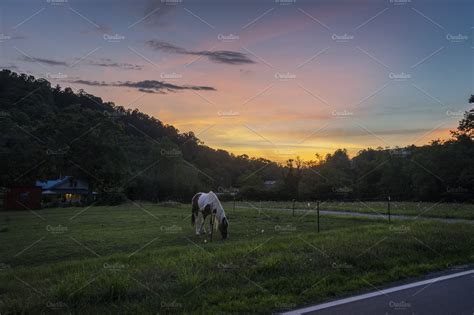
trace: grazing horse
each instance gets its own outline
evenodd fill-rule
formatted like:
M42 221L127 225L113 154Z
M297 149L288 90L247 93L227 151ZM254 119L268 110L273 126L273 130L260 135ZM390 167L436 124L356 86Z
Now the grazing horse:
M227 232L229 223L222 206L218 198L214 192L210 191L209 193L204 193L200 192L193 196L192 201L192 214L191 219L192 225L196 225L196 235L206 234L204 226L207 215L211 214L210 226L211 232L214 224L212 218L214 214L215 220L217 220L217 224L214 228L218 228L220 232L223 239L227 239Z

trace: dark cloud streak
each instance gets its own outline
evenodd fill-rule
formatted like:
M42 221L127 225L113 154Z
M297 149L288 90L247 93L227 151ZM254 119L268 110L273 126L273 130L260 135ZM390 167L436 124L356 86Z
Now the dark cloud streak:
M123 63L115 62L110 59L102 59L99 61L94 61L92 60L88 61L88 64L94 66L105 67L109 67L118 68L126 70L142 70L144 66L135 64L127 63Z
M124 87L128 87L137 89L142 92L151 93L166 94L166 92L174 92L184 90L216 91L216 89L212 87L204 86L182 85L177 85L161 81L153 80L147 80L134 82L130 81L107 82L101 81L79 80L69 81L69 82L79 84L93 86L101 86Z
M25 55L26 56L21 56L19 59L26 62L37 63L41 63L52 66L68 66L67 62L50 59L34 57L27 56Z
M144 66L130 63L126 63L116 62L108 58L97 60L87 60L87 65L99 67L108 67L121 69L128 70L143 70L143 67ZM70 66L69 62L57 60L37 57L33 57L24 55L19 58L19 60L27 62L36 63L40 63L45 64L51 66ZM80 60L79 58L75 60Z
M232 65L251 64L256 63L252 60L246 54L239 52L222 50L214 51L202 50L204 51L189 51L181 47L176 46L167 42L156 40L150 40L145 43L153 49L159 51L163 51L168 53L183 54L201 56L205 56L211 61L217 63L228 64Z

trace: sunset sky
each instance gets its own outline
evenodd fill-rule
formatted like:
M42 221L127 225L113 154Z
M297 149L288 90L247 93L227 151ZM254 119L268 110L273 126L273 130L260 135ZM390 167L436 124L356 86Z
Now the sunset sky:
M192 131L209 146L243 154L280 161L298 155L305 159L312 159L315 153L324 154L345 147L351 155L364 148L422 145L434 139L447 137L469 107L468 98L474 91L474 41L474 1L440 0L332 1L272 0L259 1L203 0L108 1L64 0L3 0L0 5L0 67L46 78L54 84L80 89L127 108L136 108L184 131Z

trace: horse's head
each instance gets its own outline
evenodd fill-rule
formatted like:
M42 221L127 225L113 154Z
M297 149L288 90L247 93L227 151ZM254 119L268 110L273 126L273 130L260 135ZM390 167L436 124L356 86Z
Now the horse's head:
M218 227L222 237L222 239L226 239L228 235L228 221L226 217L224 217Z

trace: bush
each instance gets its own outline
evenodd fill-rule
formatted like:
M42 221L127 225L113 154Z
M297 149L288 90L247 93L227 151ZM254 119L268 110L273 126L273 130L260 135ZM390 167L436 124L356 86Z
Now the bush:
M112 205L110 206L119 205L125 203L128 199L124 193L118 192L116 193L102 193L102 194L98 196L98 200L97 205Z

